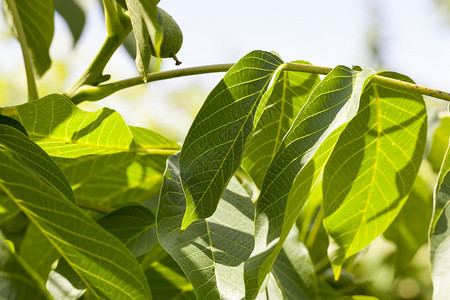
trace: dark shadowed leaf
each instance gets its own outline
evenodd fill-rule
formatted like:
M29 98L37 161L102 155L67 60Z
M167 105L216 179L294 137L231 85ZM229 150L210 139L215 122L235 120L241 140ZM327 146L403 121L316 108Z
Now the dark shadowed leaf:
M78 40L83 32L85 21L85 15L84 11L80 5L79 6L78 0L53 0L55 9L64 19L68 26L72 34L74 45Z
M138 256L148 251L153 246L158 243L156 234L155 221L154 217L151 211L145 207L137 205L130 205L118 209L104 216L98 220L99 224L119 239L122 243L126 245L133 255Z

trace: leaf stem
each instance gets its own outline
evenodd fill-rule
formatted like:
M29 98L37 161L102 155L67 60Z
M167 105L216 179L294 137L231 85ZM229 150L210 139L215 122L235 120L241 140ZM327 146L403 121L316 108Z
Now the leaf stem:
M120 90L145 83L140 76L96 86L90 86L79 90L75 93L67 95L76 104L85 101L94 101L102 99ZM150 82L180 77L194 75L221 72L227 72L234 64L218 64L216 65L210 65L166 71L148 74L147 83ZM373 82L392 87L399 90L416 92L425 95L443 100L450 101L450 93L399 80L393 79L379 75L375 75L372 80ZM297 63L286 63L284 69L285 70L327 75L333 68Z
M14 0L5 0L11 12L15 29L16 29L17 37L20 44L23 55L24 62L26 74L28 91L28 101L34 100L39 98L33 69L32 64L30 52L28 46L27 40L22 24L19 13Z
M121 24L122 28L119 28L120 18L113 19L110 5L105 2L105 12L109 31L103 44L96 56L90 65L77 81L65 92L65 95L72 99L77 94L79 89L86 85L89 86L95 86L110 79L110 75L103 75L103 72L109 60L131 31L131 22L123 17Z

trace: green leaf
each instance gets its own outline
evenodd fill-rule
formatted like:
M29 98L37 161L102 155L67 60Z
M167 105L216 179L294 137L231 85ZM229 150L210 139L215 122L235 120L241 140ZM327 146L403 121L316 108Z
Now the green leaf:
M282 64L281 59L271 53L259 51L253 51L245 56L232 67L209 95L192 124L187 135L180 154L180 173L187 204L182 230L186 229L195 220L211 216L217 207L219 200L229 181L240 165L246 139L252 133L255 111L274 74Z
M449 130L450 126L450 116L445 116L440 119L441 123L437 129L434 132L430 150L428 154L427 159L430 163L434 171L437 173L439 172L443 159L445 155L445 151L449 142L450 132Z
M168 300L176 299L178 300L197 299L195 295L194 290L188 279L186 277L182 270L171 256L167 255L161 260L151 265L145 272L147 279L152 291L152 295L155 299Z
M153 149L170 150L173 151L166 154L174 154L173 150L179 150L181 147L175 142L151 130L142 127L128 126L131 132L138 149L141 149L144 154L146 149Z
M110 154L121 152L137 152L145 154L154 154L171 155L179 149L178 145L149 130L135 127L129 128L121 116L116 111L106 108L93 112L83 111L76 106L64 95L52 94L31 102L16 106L2 108L0 112L20 122L29 134L30 138L46 151L50 156L73 158L88 155ZM141 148L135 145L132 130L138 141L143 144Z
M298 229L294 226L284 244L274 263L271 271L285 299L293 299L304 300L317 299L317 295L318 285L314 267L306 247L298 238Z
M0 151L0 166L5 171L0 173L0 186L47 238L82 279L95 296L104 298L127 299L151 299L150 291L142 270L134 257L125 246L112 235L107 232L80 210L76 206L19 161L4 151Z
M400 274L407 269L416 253L423 244L427 243L428 239L428 231L431 218L431 210L430 210L432 199L431 193L428 190L427 184L421 176L417 176L411 192L404 206L397 217L388 229L384 232L384 236L396 244L398 250L394 253L395 259L395 268L396 274Z
M426 108L422 95L398 91L380 84L370 84L364 92L358 113L343 132L324 171L323 184L324 210L324 225L330 237L329 255L336 279L338 278L342 264L349 257L365 247L380 234L384 232L396 217L404 204L411 189L422 160L426 142L427 122ZM412 81L403 75L387 72L381 75L408 81Z
M154 217L151 211L145 207L137 205L130 205L118 209L104 216L98 220L99 224L119 239L122 243L126 245L133 255L138 256L145 253L154 245L158 243L156 234L155 221Z
M137 155L136 153L124 152L105 155L89 155L76 158L53 158L66 175L73 189L78 202L89 203L95 205L101 205L109 207L115 207L128 202L140 203L152 196L158 193L161 184L167 156L157 155Z
M77 0L53 0L55 9L64 19L68 26L71 32L73 39L74 44L76 44L80 37L84 27L85 23L85 12L79 4Z
M246 297L254 298L258 293L278 254L285 240L296 220L308 196L315 185L340 134L347 123L356 113L359 103L359 99L365 84L374 72L370 70L366 70L360 73L354 71L347 67L339 66L330 72L315 89L295 120L282 142L266 173L256 207L255 228L255 248L250 259L245 264Z
M14 119L3 115L0 115L0 124L2 125L6 125L14 128L18 130L24 134L24 135L28 136L28 134L26 130L22 125L21 123Z
M1 224L9 218L16 214L19 210L19 209L12 199L10 199L0 188L0 224Z
M93 112L89 112L83 111L75 106L69 99L62 95L54 94L42 98L38 100L12 107L7 107L2 109L2 114L9 116L19 121L26 129L31 139L44 149L50 156L69 157L78 157L83 155L116 153L129 150L133 140L132 136L122 117L116 111L106 108Z
M150 42L153 43L156 53L159 53L159 49L162 41L162 34L159 30L158 15L157 16L156 4L160 1L150 0L146 1L132 0L125 0L127 5L136 42L136 65L141 76L146 83L147 79L147 75L149 70L150 56L151 58Z
M433 221L430 232L430 251L431 271L434 290L433 291L433 299L436 300L446 299L450 293L450 275L449 271L450 267L450 228L449 224L450 216L450 146L449 144L445 155L434 192L434 206Z
M258 121L250 140L246 146L242 163L243 168L249 173L257 186L261 188L266 171L280 144L283 138L292 124L294 119L305 103L314 87L320 82L320 77L316 74L288 71L282 71L278 75L270 89L265 93L255 117ZM303 61L296 61L300 63L307 63Z
M30 224L27 229L24 239L21 244L20 249L20 253L22 257L28 264L40 277L44 281L46 281L51 270L52 265L60 256L59 252L55 248L48 240L39 230L36 225Z
M64 196L75 204L75 200L73 192L68 182L63 173L48 155L47 153L34 143L26 136L21 132L12 127L0 124L0 145L6 148L18 159L26 166L35 172L46 182L64 195Z
M46 290L44 283L22 259L14 251L13 244L6 240L2 233L0 231L0 299L52 299Z
M26 43L28 47L25 51L30 51L31 55L32 64L35 72L38 76L42 76L48 69L50 67L51 61L49 54L49 49L53 38L54 26L54 15L53 0L35 0L31 1L25 0L14 0L14 4L16 7L18 12L18 16L15 16L10 9L8 2L13 0L2 0L3 6L3 10L13 33L17 36L17 32L12 20L17 17L16 23L20 22L24 32ZM23 40L19 42L23 44Z
M227 189L224 193L216 211L212 216L206 219L196 221L184 231L180 232L186 201L181 184L178 162L179 154L169 157L163 184L157 216L157 232L160 243L178 263L194 287L198 299L241 299L244 295L243 266L245 261L249 256L253 247L253 222L254 206L250 199L236 179L232 179Z

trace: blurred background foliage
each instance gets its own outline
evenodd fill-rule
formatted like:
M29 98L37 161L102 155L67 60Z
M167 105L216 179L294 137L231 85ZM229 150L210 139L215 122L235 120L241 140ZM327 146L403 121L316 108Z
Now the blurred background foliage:
M331 286L340 294L370 294L386 300L403 299L430 299L432 291L428 259L427 226L431 217L433 187L449 139L450 121L447 110L448 103L426 97L429 115L429 131L426 155L409 199L402 212L384 235L379 237L368 247L347 262L346 270L336 283L326 256L328 239L322 224L321 189L317 189L302 212L297 223L300 230L300 236L310 251L322 284ZM221 76L214 74L187 79L181 78L165 82L157 82L124 90L101 101L81 104L81 109L92 110L107 106L118 110L129 124L150 128L178 142L182 142L193 119L207 95ZM96 48L90 45L93 39L103 39L104 33L101 6L97 0L53 0L60 14L56 19L55 37L51 48L52 66L38 83L39 94L62 93L81 73L95 54ZM25 76L18 47L3 19L0 22L0 39L2 63L0 69L0 106L8 106L23 103L26 98ZM367 16L363 43L359 47L365 55L361 65L366 65L377 70L392 69L390 53L386 43L386 32L391 29L385 26L381 17L384 7L377 2L365 1L365 7ZM138 75L134 65L133 39L129 39L126 48L119 49L105 71L112 75L111 81ZM440 30L450 33L450 0L435 0L436 11L447 21ZM153 58L151 70L165 69L172 66L172 62L164 62L160 67L160 62ZM77 8L72 8L73 14L67 13L67 3L75 4ZM79 23L64 23L63 19L75 18ZM447 78L446 90L450 90L450 77ZM236 43L245 37L234 36ZM448 53L444 53L441 60L448 59ZM362 57L357 57L354 62L360 62ZM8 223L2 229L8 231ZM183 18L178 22L183 27ZM424 53L422 57L427 58L428 53ZM228 62L226 57L220 63ZM272 49L278 50L276 43ZM425 74L431 78L435 74ZM295 59L308 59L306 56ZM439 16L428 16L435 19Z

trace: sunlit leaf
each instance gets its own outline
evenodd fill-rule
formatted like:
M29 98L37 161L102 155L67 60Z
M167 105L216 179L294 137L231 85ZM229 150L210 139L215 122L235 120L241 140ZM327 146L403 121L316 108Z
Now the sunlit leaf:
M292 124L294 119L308 98L312 90L320 81L320 77L316 74L288 71L282 71L278 75L270 89L265 93L261 103L266 105L260 105L254 119L258 121L250 140L246 146L242 165L251 176L258 187L261 188L265 173L280 144L282 139ZM305 63L302 60L296 62Z
M434 194L434 208L433 221L430 232L430 253L431 269L433 285L433 300L445 300L450 294L450 271L450 224L449 226L450 215L450 144L447 148L446 153L439 175Z
M176 152L180 147L175 143L150 130L137 127L128 127L122 117L116 111L106 108L91 112L83 111L76 106L64 95L52 94L31 102L16 106L0 108L0 112L4 115L13 118L21 123L28 133L31 139L46 151L50 156L71 158L89 155L111 154L121 152L133 152L147 154L155 154L170 155Z
M26 129L31 139L46 151L50 156L65 157L77 157L85 155L115 153L129 150L133 140L131 133L122 117L118 113L111 109L105 108L95 112L87 112L77 108L67 97L57 94L53 94L42 98L38 100L12 107L7 107L2 109L2 114L9 116L19 121Z
M14 22L15 15L12 13L12 9L8 5L9 0L2 0L3 10L9 22L8 22L14 34L17 36L16 26L13 24L21 23L25 36L25 42L28 47L24 51L29 51L31 55L32 64L35 72L38 76L42 76L47 70L50 67L51 61L49 54L49 49L53 38L54 26L54 15L53 0L35 0L31 1L25 0L14 0L13 2L17 9L18 17ZM20 41L23 47L24 41Z
M1 232L0 233L0 299L52 299L46 290L43 281L39 279L39 277L14 251L12 244L8 244Z
M257 201L255 223L255 248L250 259L245 264L246 297L252 298L257 295L299 213L308 196L315 185L339 136L346 124L354 115L358 108L360 96L365 83L374 72L370 70L366 70L360 73L343 66L338 66L330 72L316 88L300 112L280 146L266 173L260 195Z
M282 63L279 57L271 53L259 51L253 51L245 56L232 67L209 95L196 117L186 137L180 156L180 171L183 188L186 195L187 207L182 227L183 231L195 220L211 216L214 212L221 196L229 181L240 165L245 144L247 138L253 130L254 115L257 107L273 76Z
M240 299L244 296L243 267L245 261L249 256L253 247L253 222L254 206L246 193L237 181L233 179L224 193L216 211L211 217L197 221L180 233L186 202L180 180L178 154L169 158L161 193L160 202L157 215L157 230L160 243L178 263L191 282L199 299Z
M323 184L324 210L325 214L324 225L330 237L329 256L337 279L338 278L342 264L349 257L365 247L380 234L384 232L396 217L403 205L411 189L422 160L426 141L426 110L422 95L397 91L379 84L371 83L364 92L359 110L355 118L351 121L342 134L324 171ZM387 72L382 75L409 81L405 76Z
M44 181L34 172L27 168L19 161L9 154L0 150L0 166L4 171L0 173L0 186L47 238L88 286L92 293L98 297L128 299L151 299L151 295L142 270L137 262L127 248L112 235L107 232L91 219L84 214L71 202Z

